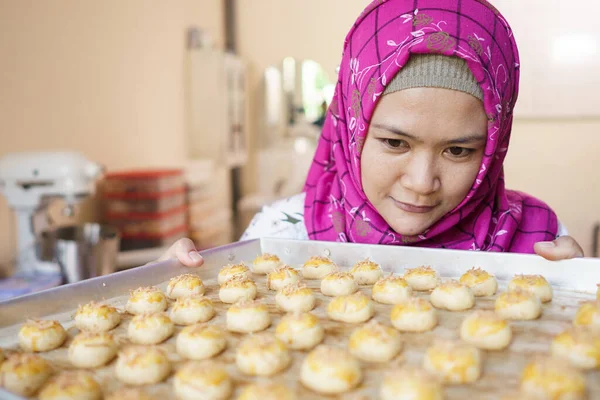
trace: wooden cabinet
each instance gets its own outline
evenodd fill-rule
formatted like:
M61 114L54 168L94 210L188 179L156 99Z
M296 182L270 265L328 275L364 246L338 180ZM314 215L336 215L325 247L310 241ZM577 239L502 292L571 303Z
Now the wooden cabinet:
M230 167L240 166L244 165L247 159L247 124L246 109L247 105L246 74L246 65L239 57L215 49L205 48L188 50L187 74L188 82L187 86L188 144L188 154L191 159L212 159L219 165Z

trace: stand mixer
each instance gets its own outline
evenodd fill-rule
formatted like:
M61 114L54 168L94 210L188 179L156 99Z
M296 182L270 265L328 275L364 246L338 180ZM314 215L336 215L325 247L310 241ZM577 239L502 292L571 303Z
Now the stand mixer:
M81 153L63 151L65 152L29 152L8 154L0 159L0 191L6 198L11 208L15 211L17 222L17 262L16 273L25 274L32 274L39 272L56 270L56 264L40 261L36 255L36 236L34 220L35 216L46 210L51 201L61 197L67 203L63 213L67 216L73 215L75 206L85 198L94 194L96 181L100 178L104 167L85 158Z

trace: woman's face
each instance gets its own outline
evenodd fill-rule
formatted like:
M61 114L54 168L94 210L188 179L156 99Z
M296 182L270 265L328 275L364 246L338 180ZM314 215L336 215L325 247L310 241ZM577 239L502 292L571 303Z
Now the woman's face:
M411 236L422 233L455 207L465 198L473 183L479 170L487 138L487 118L481 101L471 95L459 91L437 88L412 88L388 94L380 99L370 124L361 156L361 170L362 186L367 198L388 224L399 234Z

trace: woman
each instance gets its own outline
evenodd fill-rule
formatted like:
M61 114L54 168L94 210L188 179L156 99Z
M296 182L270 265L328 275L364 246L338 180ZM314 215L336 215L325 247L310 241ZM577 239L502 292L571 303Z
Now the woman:
M304 193L265 208L254 219L242 239L264 236L333 241L527 253L535 253L552 260L584 256L581 248L560 224L555 214L545 203L526 194L505 189L502 165L507 152L519 82L519 60L516 42L508 23L494 7L483 0L376 0L367 7L347 35L335 94L327 116L314 160L308 176ZM174 245L164 257L177 257L186 265L195 266L202 262L191 241L183 240Z

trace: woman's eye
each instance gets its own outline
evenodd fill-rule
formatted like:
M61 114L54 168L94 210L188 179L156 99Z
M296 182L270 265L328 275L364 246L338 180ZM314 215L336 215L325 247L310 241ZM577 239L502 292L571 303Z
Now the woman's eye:
M396 139L383 139L384 142L388 147L396 149L399 148L408 146L407 145L407 144L404 140Z
M447 149L446 150L451 156L456 157L465 157L471 154L474 150L472 149L461 147L454 146Z

